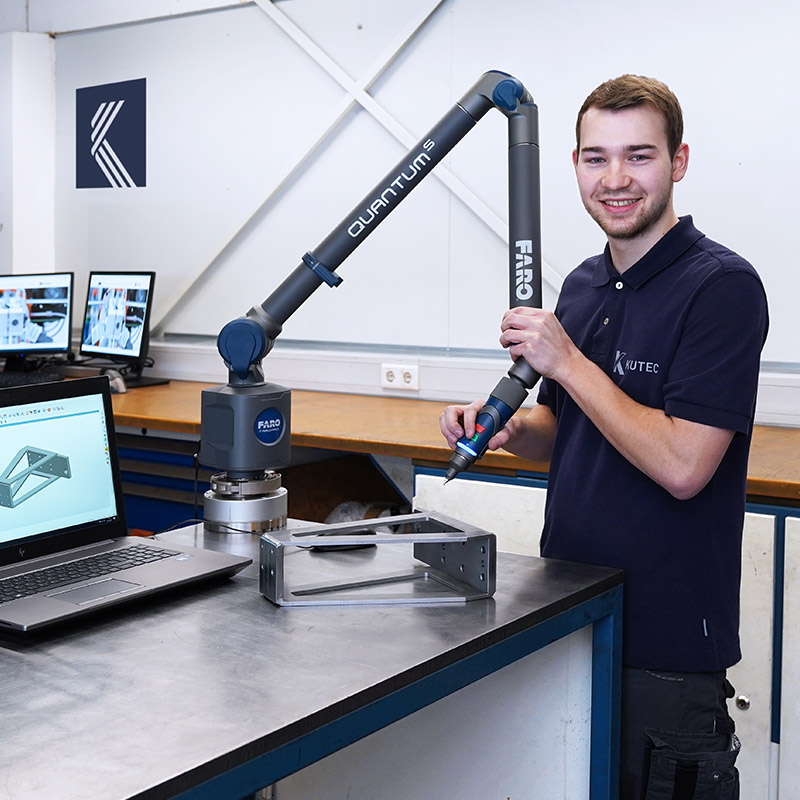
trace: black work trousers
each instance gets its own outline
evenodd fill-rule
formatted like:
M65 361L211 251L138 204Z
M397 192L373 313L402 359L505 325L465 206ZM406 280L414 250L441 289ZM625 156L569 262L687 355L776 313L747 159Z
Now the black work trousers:
M622 687L621 800L739 800L738 772L734 764L740 745L734 733L734 723L728 712L727 701L735 693L724 672L702 673L667 672L623 667Z

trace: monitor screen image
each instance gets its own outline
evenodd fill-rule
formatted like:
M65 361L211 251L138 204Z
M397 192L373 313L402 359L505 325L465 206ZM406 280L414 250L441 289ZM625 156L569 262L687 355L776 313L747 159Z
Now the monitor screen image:
M83 355L102 356L135 360L142 359L146 356L150 310L154 280L154 272L90 272L80 351Z
M73 272L22 275L0 275L0 353L19 356L66 352L70 350L71 316Z

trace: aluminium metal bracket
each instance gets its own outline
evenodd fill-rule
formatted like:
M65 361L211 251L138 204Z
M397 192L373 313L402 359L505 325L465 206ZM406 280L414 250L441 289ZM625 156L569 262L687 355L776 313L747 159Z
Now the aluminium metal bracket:
M49 485L60 477L71 478L69 457L31 446L27 446L20 449L0 476L0 506L12 508L19 505ZM21 488L33 477L44 479L30 488L24 494L20 494ZM27 459L27 466L12 474L23 459Z
M267 532L260 538L260 592L278 606L425 603L451 603L491 597L495 592L496 572L496 538L494 534L435 512L418 511L412 514ZM412 546L412 554L406 553L408 544Z

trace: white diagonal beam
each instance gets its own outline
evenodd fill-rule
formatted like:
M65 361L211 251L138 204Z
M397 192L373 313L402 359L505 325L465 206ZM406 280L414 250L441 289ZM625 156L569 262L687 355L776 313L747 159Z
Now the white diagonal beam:
M434 0L404 27L388 48L358 80L353 79L322 49L269 0L254 0L255 4L285 33L341 86L347 94L327 118L318 135L278 180L267 197L189 285L185 286L153 328L153 338L163 333L170 320L197 292L206 279L215 272L222 258L248 227L260 214L347 114L356 102L368 112L407 149L415 144L416 138L368 93L369 88L393 61L444 0ZM507 245L508 241L507 224L443 164L439 164L433 174ZM543 279L556 290L560 288L564 278L543 259L542 264Z
M361 86L355 81L326 53L269 0L254 0L256 4L347 92L408 150L418 140ZM440 163L432 173L507 245L508 241L507 223L496 214L471 190L444 165ZM560 289L564 279L552 266L543 261L542 265L543 277L556 290ZM426 20L440 3L436 2L426 16Z
M223 257L253 221L259 216L275 197L345 117L357 101L348 93L320 123L316 136L295 159L287 159L288 167L278 179L265 199L195 278L183 286L152 328L152 335L155 339L163 333L170 320L197 292L207 278L215 272ZM384 51L354 84L363 94L377 80L444 0L433 0L420 13L410 19ZM284 20L286 15L280 14Z

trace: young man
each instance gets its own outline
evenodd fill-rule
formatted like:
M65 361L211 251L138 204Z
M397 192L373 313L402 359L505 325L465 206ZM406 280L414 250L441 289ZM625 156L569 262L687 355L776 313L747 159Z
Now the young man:
M604 83L588 96L578 116L573 160L583 205L608 236L605 251L583 263L565 279L555 313L539 309L513 308L502 318L500 342L514 358L525 358L543 378L535 408L515 416L489 446L551 463L541 555L625 569L623 627L622 796L624 800L654 797L738 797L738 778L733 764L739 747L725 701L733 693L724 671L740 659L738 624L741 547L747 463L761 352L768 324L765 294L756 272L745 260L699 233L690 217L678 218L673 207L673 185L685 176L689 159L679 103L667 86L651 79L628 75ZM466 406L449 406L439 420L450 447L465 433L472 435L481 400Z

